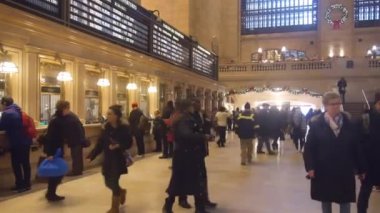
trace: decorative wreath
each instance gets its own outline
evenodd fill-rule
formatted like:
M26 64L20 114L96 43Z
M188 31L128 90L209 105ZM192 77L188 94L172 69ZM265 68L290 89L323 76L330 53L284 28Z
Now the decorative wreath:
M334 4L330 6L326 12L325 17L325 18L329 24L336 24L333 22L339 22L339 24L342 24L347 20L348 16L348 11L346 7L345 7L341 4ZM342 12L342 18L341 16L340 20L332 20L331 17L331 12L334 10L338 10Z

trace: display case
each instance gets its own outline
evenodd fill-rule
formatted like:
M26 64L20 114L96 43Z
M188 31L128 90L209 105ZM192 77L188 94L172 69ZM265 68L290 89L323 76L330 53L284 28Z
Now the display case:
M84 81L85 95L84 105L85 109L85 123L88 124L94 123L98 123L102 120L101 113L100 108L101 110L101 100L100 93L99 89L97 85L97 82L100 77L100 72L92 70L86 70L86 73Z
M140 90L139 107L146 116L148 117L150 116L149 105L149 99L148 92L149 82L144 80L142 80L140 84Z
M128 95L128 91L126 89L127 83L128 85L129 80L127 76L119 75L118 74L117 81L116 89L117 93L117 100L116 98L117 104L118 104L122 106L122 112L124 116L127 116L129 111L129 103L128 99L129 99Z

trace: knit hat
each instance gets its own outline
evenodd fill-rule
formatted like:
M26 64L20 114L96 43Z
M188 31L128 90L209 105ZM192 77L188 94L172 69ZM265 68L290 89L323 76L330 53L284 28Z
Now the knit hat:
M379 100L380 102L380 92L376 92L378 93L375 93L374 104L376 104Z
M244 105L244 109L250 109L251 107L249 102L248 102Z

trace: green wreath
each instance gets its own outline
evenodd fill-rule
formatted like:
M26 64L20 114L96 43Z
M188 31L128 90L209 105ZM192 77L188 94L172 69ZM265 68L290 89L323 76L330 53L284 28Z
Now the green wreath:
M342 24L347 20L348 16L348 11L346 7L345 7L341 4L334 4L330 6L326 12L325 17L325 18L329 24L334 24L333 20L331 18L331 14L332 10L340 10L343 14L340 20L337 20L341 23L339 24Z

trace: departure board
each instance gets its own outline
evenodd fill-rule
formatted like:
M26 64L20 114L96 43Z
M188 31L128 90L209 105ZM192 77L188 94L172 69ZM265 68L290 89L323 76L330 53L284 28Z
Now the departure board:
M47 15L51 15L58 18L60 15L60 4L59 0L15 0L9 1L9 0L6 2L12 3L12 2L26 6L34 9L42 13L47 13Z
M193 47L193 69L200 71L200 72L209 76L213 76L215 72L216 69L215 66L216 59L214 55L200 46L195 46L197 47Z
M136 5L127 0L72 0L70 6L70 23L78 24L88 30L96 32L113 39L138 48L145 51L148 51L148 36L149 30L148 25L138 20L132 16L134 10L138 9Z
M153 32L153 53L170 61L181 65L189 67L190 63L189 59L190 51L187 46L189 45L187 40L185 40L185 36L177 31L164 23L160 26L154 23Z

